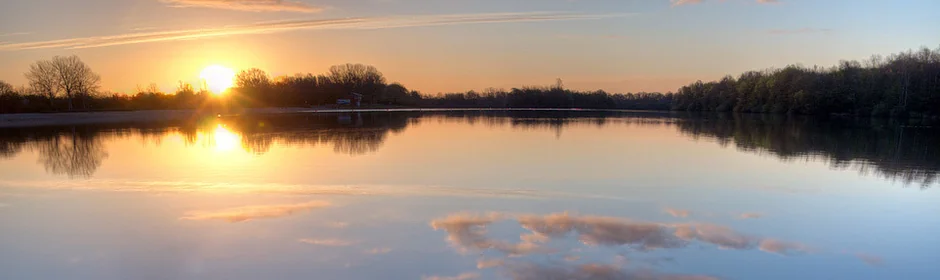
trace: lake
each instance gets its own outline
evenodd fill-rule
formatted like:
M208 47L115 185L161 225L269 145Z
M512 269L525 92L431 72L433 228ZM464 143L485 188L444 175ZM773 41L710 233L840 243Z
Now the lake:
M865 119L826 119L754 115L696 115L679 113L521 110L513 111L360 112L258 115L173 122L2 128L0 134L0 279L634 279L657 280L755 279L938 279L940 254L940 192L936 189L940 162L940 131L928 124Z

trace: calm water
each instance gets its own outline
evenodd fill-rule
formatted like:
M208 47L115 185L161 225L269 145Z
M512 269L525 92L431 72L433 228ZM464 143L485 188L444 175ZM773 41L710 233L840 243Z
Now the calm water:
M308 114L218 119L181 123L0 129L0 279L675 279L938 279L940 254L940 193L935 179L940 168L940 133L931 127L866 120L815 120L753 116L692 116L662 113L518 112L468 112Z

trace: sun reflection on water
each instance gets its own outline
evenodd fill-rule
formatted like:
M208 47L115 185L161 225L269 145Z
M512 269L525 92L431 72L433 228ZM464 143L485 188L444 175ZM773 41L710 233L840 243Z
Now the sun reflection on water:
M238 147L240 142L240 136L237 134L232 132L225 127L221 124L218 124L213 133L214 144L216 151L230 151Z

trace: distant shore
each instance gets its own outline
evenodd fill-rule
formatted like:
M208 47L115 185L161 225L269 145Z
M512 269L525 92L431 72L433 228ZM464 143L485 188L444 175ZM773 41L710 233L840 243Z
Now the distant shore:
M137 111L108 111L86 112L36 113L6 114L0 114L0 128L30 127L43 126L59 126L89 124L131 123L138 122L167 122L193 120L208 117L214 117L211 113L199 112L195 110L141 110ZM293 107L286 108L257 108L247 109L230 115L257 115L303 113L333 113L372 112L432 112L455 111L605 111L663 113L667 111L617 110L585 109L573 108L422 108L406 107L352 108L318 107L311 108Z

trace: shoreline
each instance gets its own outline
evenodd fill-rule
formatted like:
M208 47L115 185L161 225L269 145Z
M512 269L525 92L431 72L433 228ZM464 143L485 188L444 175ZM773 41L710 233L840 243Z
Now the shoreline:
M212 114L201 113L196 110L190 109L186 110L153 110L119 111L78 112L42 113L0 114L0 128L34 127L91 124L101 124L139 122L158 122L191 120L199 118L212 117ZM657 111L602 109L554 108L372 108L354 109L318 108L254 108L223 116L254 115L271 115L296 113L300 114L317 113L362 113L385 112L447 112L470 111L600 111L616 112L661 113L671 114L671 111Z

